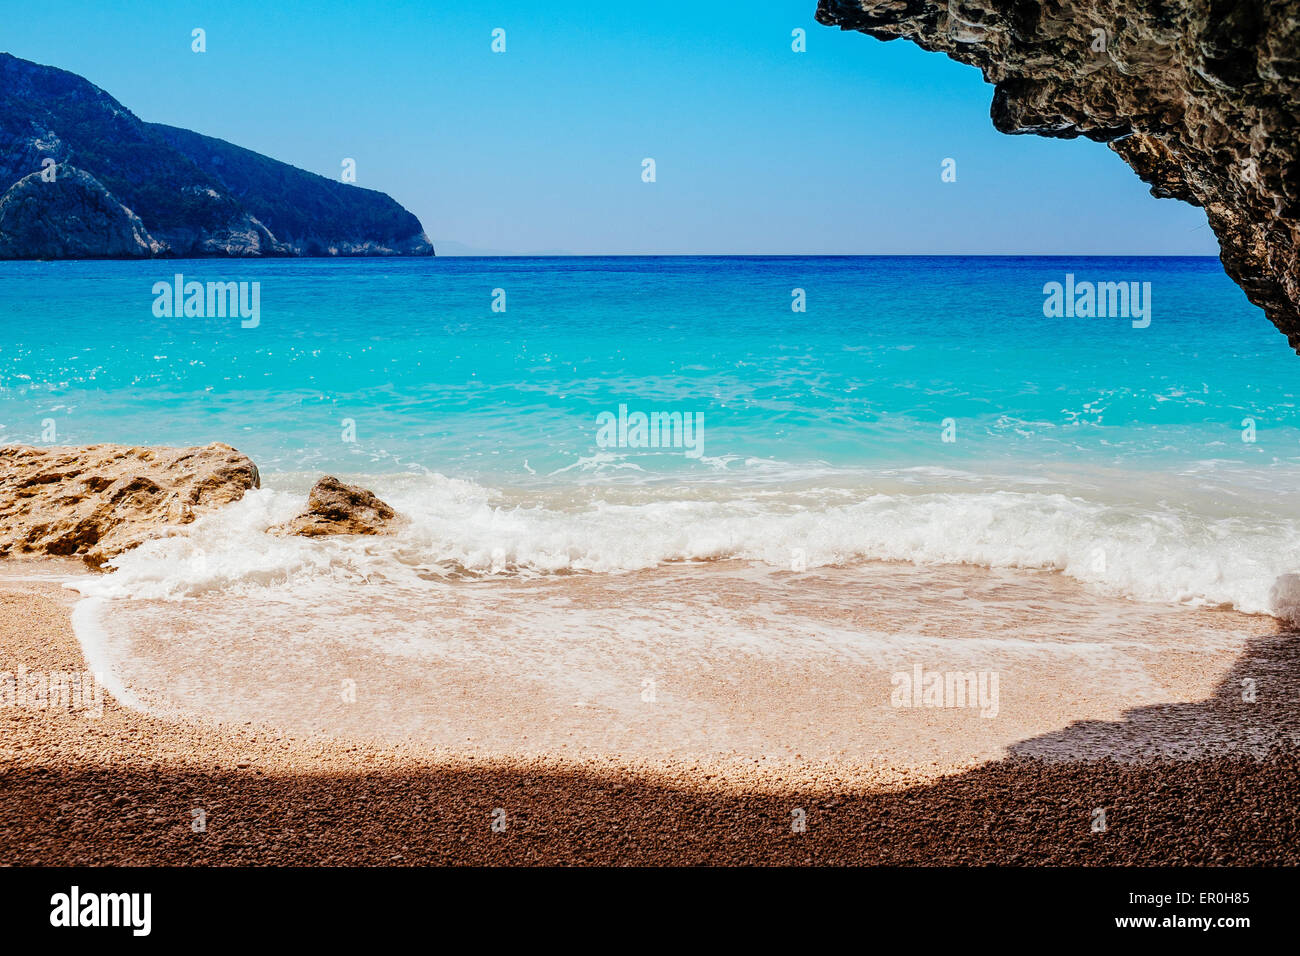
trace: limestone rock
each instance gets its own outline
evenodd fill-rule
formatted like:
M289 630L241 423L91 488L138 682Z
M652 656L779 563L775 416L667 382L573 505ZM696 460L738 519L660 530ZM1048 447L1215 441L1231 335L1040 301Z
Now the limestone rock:
M888 41L900 37L978 68L993 85L992 119L998 131L1066 138L1083 136L1107 144L1151 186L1152 194L1203 206L1220 244L1224 268L1300 352L1300 0L1079 0L1040 3L1032 0L819 0L817 20Z
M79 556L94 567L152 537L158 537L204 513L237 500L261 483L255 463L228 445L214 443L204 447L180 448L138 447L105 444L77 447L0 446L0 556L29 555Z
M53 181L47 181L41 173L32 173L11 186L0 198L0 258L118 258L147 257L161 252L162 246L151 237L138 217L123 205L92 175L66 164L52 166Z
M389 534L393 520L398 516L394 510L370 491L359 487L346 484L331 476L325 476L316 482L309 494L308 510L285 524L272 529L275 533L283 535L319 536L340 534L361 535Z

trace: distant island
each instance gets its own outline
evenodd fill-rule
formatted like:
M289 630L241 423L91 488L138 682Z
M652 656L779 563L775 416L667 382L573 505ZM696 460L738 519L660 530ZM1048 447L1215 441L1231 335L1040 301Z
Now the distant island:
M98 258L314 256L431 256L435 252L418 218L386 194L322 177L229 143L180 128L144 122L111 96L77 74L0 54L0 259L75 259Z

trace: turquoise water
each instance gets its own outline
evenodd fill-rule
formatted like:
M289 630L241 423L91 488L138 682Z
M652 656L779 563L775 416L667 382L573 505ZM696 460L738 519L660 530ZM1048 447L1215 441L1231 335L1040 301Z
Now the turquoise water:
M1211 259L908 258L602 258L0 264L0 442L41 442L52 419L57 443L201 444L221 439L252 455L265 471L431 471L473 479L525 483L585 476L742 475L773 467L1035 466L1055 462L1141 468L1180 466L1209 459L1255 466L1298 461L1297 356ZM188 279L260 282L260 325L245 330L237 318L155 318L151 286L180 272ZM1125 318L1045 318L1043 285L1068 273L1082 280L1151 282L1151 323L1140 330ZM702 457L597 445L597 416L624 404L634 410L703 414ZM795 288L805 290L807 312L791 311ZM1254 419L1257 442L1242 442L1244 418ZM493 312L493 289L504 289L506 312Z
M419 588L442 575L629 571L684 561L747 560L776 568L842 566L885 560L1059 571L1099 591L1136 599L1274 610L1276 579L1300 568L1300 424L1295 401L1300 359L1212 260L1153 258L681 258L0 263L0 442L188 445L227 441L259 463L266 487L229 511L125 557L105 585L109 596L166 596L303 585L324 575ZM306 488L324 471L369 484L407 518L399 535L381 542L285 541L265 532L301 509ZM231 317L157 317L153 287L181 272L187 280L259 282L256 328ZM1073 281L1150 283L1142 317L1048 318L1044 285ZM602 420L621 409L698 420L695 446L668 430L659 449L601 434Z

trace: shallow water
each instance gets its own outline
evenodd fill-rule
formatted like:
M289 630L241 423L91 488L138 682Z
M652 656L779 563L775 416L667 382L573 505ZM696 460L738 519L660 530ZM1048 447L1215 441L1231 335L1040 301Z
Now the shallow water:
M825 257L617 258L0 263L0 441L49 442L47 418L62 443L199 444L221 439L246 451L268 472L336 470L350 472L432 471L497 487L662 475L732 479L800 475L821 467L942 467L998 473L1051 463L1168 471L1271 470L1300 463L1294 356L1279 333L1226 277L1216 259L1203 258ZM706 422L701 456L596 446L596 416L626 403L631 411L699 412ZM179 273L190 281L258 281L261 304L257 328L243 328L240 318L155 317L152 286ZM1088 281L1151 283L1150 325L1135 329L1133 318L1045 318L1043 286L1069 274ZM1255 421L1257 442L1241 441L1246 417ZM955 441L943 442L943 420L952 418ZM503 291L505 311L493 311L494 289ZM807 311L791 311L799 289Z
M1185 756L1247 750L1300 733L1295 664L1256 665L1264 704L1244 707L1234 683L1239 665L1279 630L1268 618L1103 598L1057 573L884 563L794 572L734 561L673 565L642 572L440 580L394 594L362 579L319 578L313 587L272 587L235 601L219 590L181 601L139 600L82 604L81 632L91 636L92 664L123 682L139 707L162 713L198 713L230 721L255 720L283 728L486 753L615 753L636 759L713 759L750 755L781 760L835 760L940 770L1018 752L1047 758ZM933 673L971 675L960 697L924 697L921 691ZM904 687L919 667L924 678L914 695ZM1292 636L1264 657L1271 659L1295 643ZM1147 714L1136 732L1133 714Z

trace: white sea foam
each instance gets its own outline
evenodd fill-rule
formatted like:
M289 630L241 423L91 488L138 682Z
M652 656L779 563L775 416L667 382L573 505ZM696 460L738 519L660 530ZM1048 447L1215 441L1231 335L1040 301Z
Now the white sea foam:
M1273 589L1280 576L1300 570L1300 520L1288 513L1259 513L1259 498L1223 504L1224 497L1204 493L1195 504L1149 490L1145 499L1096 482L1044 487L1041 478L1018 482L978 480L972 476L900 474L864 484L753 486L677 485L505 491L435 475L368 480L407 519L398 534L389 537L310 539L273 536L266 530L301 510L305 495L267 488L197 522L181 535L151 542L116 559L114 573L80 585L82 593L105 598L180 598L226 591L252 593L336 580L415 588L446 575L535 575L562 572L612 573L650 568L669 562L739 559L781 568L844 565L879 560L1059 571L1104 594L1158 602L1229 606L1248 613L1269 613L1293 591Z
M1276 616L1293 625L1300 625L1300 574L1287 573L1279 576L1274 583L1270 591L1269 600L1270 609Z
M71 621L74 631L77 635L89 671L95 675L95 680L110 692L116 700L129 707L139 710L146 710L142 701L128 688L111 660L107 650L109 642L102 626L102 617L105 601L99 598L88 598L77 603L72 612Z

